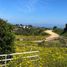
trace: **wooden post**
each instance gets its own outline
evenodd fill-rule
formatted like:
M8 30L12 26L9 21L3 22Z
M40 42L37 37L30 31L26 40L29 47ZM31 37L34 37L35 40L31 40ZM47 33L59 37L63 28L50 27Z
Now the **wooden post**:
M36 55L26 56L28 57L22 57L25 58L31 58L35 57L33 58L38 57L37 53L39 53L39 51L30 51L28 52L18 53L6 54L0 55L0 57L4 57L4 59L2 60L0 60L1 61L5 62L4 63L3 67L4 66L7 67L7 61L10 61L14 59L10 58L7 58L7 56L11 55L12 56L16 55L29 54L35 54L36 53ZM21 67L23 65L20 63L19 67ZM36 60L32 60L30 61L34 61Z
M21 67L21 63L20 62L20 67Z
M6 61L7 57L5 54L5 67L6 67L7 59Z

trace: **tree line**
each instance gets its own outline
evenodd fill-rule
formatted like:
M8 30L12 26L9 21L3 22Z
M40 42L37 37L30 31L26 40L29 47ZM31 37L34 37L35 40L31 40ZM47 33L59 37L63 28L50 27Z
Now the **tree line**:
M27 25L18 24L14 25L14 30L15 34L20 35L27 35L25 36L34 35L47 35L47 33L44 33L45 28L41 27L36 27L31 25Z

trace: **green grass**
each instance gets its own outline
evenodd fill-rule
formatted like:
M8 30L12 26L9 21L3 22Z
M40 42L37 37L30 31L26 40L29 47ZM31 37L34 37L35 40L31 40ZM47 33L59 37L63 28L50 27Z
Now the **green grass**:
M61 40L60 42L60 40L56 40L51 42L44 42L40 44L38 43L32 42L32 40L41 40L39 39L44 38L44 36L40 37L42 36L34 36L36 38L33 38L33 36L21 36L20 35L15 38L29 38L30 39L31 37L31 40L27 41L26 40L22 41L17 41L16 39L15 44L15 51L18 52L32 51L39 51L39 54L38 54L40 58L39 60L34 62L30 61L30 59L21 59L20 60L21 56L17 56L19 57L15 60L10 62L8 67L12 67L10 66L15 67L19 67L20 63L22 67L67 67L67 48L65 47L63 47L60 45L65 43Z
M31 67L37 67L39 65L41 67L67 67L67 48L63 48L53 47L48 48L40 47L39 48L40 54L39 52L40 59L39 60L34 62L30 61L30 59L24 59L25 60L21 59L20 58L22 57L19 57L15 60L11 62L10 63L8 67L10 67L10 65L14 65L12 67L14 66L19 67L17 66L21 64L19 63L21 63L22 67L28 67L26 66ZM24 62L19 62L22 61L23 60L23 61Z
M43 40L48 36L50 35L44 36L26 36L20 35L16 35L16 39L23 39L25 41L30 41L39 40Z

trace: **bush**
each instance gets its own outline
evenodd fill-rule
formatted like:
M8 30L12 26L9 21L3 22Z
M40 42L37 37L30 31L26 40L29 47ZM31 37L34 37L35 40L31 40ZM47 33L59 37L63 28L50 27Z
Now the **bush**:
M14 34L12 33L12 29L13 29L11 24L7 23L8 22L2 19L0 19L0 54L7 53L15 52L14 51L14 44L13 46L14 40Z

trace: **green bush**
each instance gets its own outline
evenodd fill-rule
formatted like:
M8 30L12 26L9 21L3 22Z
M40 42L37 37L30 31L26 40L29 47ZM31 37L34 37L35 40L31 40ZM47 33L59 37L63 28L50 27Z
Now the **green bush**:
M13 42L14 44L14 34L12 33L12 29L13 29L11 24L7 23L8 22L2 19L0 19L0 54L7 53L9 53L14 52L14 48L12 47L14 47Z

